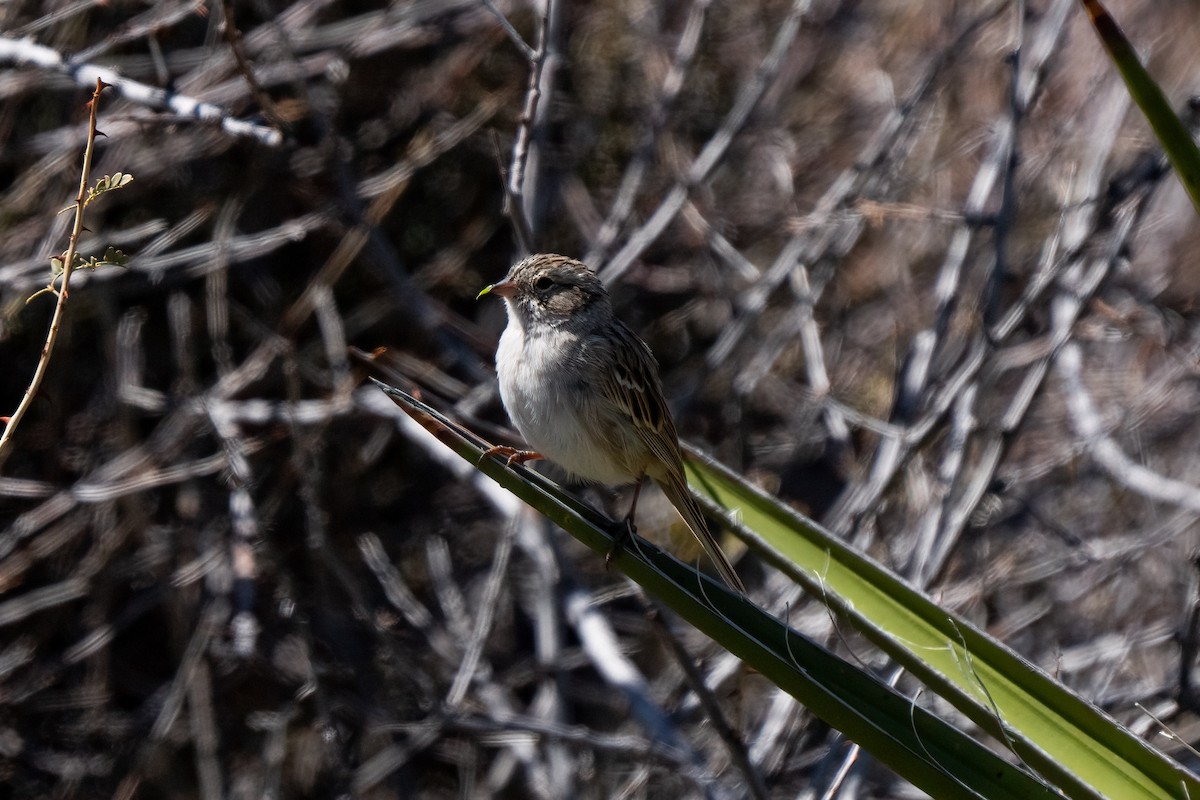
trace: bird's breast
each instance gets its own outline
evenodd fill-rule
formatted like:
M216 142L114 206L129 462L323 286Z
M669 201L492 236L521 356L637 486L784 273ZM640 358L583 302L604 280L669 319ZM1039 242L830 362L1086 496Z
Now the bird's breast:
M639 471L631 468L621 454L629 449L616 447L605 420L604 401L598 395L592 371L600 366L585 363L579 336L552 327L534 335L511 323L502 335L497 353L497 370L502 401L508 414L530 447L579 478L611 485L629 483L638 477Z

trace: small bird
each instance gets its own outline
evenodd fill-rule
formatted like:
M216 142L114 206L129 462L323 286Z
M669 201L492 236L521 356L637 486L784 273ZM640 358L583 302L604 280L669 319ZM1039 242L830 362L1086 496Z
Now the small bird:
M502 401L508 414L533 451L498 446L488 453L507 455L509 464L547 457L581 480L611 485L635 484L633 501L625 520L630 529L644 477L651 477L678 511L714 563L727 584L745 594L745 587L710 531L699 505L687 487L676 429L663 394L656 361L648 346L614 315L608 292L596 274L580 261L554 254L537 254L518 262L501 282L485 287L477 297L494 294L505 298L508 320L495 357Z

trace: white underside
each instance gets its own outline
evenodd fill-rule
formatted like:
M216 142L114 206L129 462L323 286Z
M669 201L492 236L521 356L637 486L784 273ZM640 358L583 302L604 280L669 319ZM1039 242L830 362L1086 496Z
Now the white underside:
M540 332L535 334L523 328L510 314L510 321L500 340L496 358L501 398L508 414L530 447L579 478L609 485L630 483L640 477L608 455L611 448L596 445L597 437L604 436L593 390L580 389L579 337L552 326L537 326ZM585 388L591 382L582 380Z

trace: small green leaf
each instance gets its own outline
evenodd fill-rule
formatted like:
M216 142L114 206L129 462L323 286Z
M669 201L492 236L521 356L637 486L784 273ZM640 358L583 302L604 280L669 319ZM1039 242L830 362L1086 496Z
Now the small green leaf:
M129 256L119 249L110 246L105 251L100 263L106 264L111 266L126 267L129 261Z
M96 181L95 185L89 189L86 200L91 201L100 195L109 191L122 188L128 185L133 179L132 175L117 171L112 176L106 175Z

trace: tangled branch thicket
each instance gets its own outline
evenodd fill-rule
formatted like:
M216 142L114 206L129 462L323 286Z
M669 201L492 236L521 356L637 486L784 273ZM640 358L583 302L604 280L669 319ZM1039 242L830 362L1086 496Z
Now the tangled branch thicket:
M104 109L94 174L132 173L137 180L90 213L82 254L120 247L130 264L76 275L57 353L0 478L0 779L17 797L646 796L818 796L849 772L865 797L912 793L793 704L672 619L656 617L616 574L445 458L363 376L351 350L387 347L375 369L506 442L489 363L504 312L472 299L518 256L503 207L522 125L520 196L536 249L584 256L611 284L620 313L655 349L683 433L939 597L1148 737L1158 734L1142 705L1187 740L1197 739L1197 524L1200 496L1196 218L1072 0L1021 3L643 2L553 3L549 13L517 2L289 3L55 2L0 6L0 301L0 414L16 406L36 363L53 303L36 293L68 234L63 209L78 181L91 64L122 78ZM1193 89L1196 23L1190 2L1112 4L1182 108ZM764 569L741 565L755 599L873 667L887 664ZM497 15L545 56L535 104L528 103L531 65ZM713 724L714 698L735 732Z

